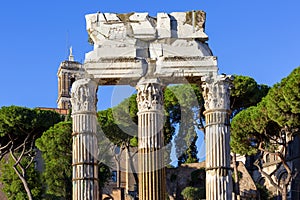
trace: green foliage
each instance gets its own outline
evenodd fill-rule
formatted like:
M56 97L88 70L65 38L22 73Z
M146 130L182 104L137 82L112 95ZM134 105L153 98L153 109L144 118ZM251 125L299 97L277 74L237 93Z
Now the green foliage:
M292 128L300 126L300 102L299 104L300 96L299 92L300 78L300 66L299 68L294 69L289 76L285 78L279 83L274 85L268 94L266 101L267 101L266 105L268 110L268 114L269 118L276 122L282 127L287 126Z
M197 138L196 125L199 121L199 120L203 120L204 116L202 115L203 119L199 119L200 114L203 107L203 99L200 90L199 86L195 85L176 85L170 87L166 89L164 94L165 108L168 116L170 116L170 122L175 128L175 125L179 125L178 133L175 138L176 154L178 160L178 164L187 163L198 162L196 142L198 137Z
M247 109L242 111L236 115L233 119L231 123L231 138L230 143L232 152L237 153L243 155L251 155L257 153L257 145L256 141L257 137L257 133L253 128L251 118L251 113L255 113L255 107L251 107Z
M23 107L15 106L10 106L8 107L2 107L0 110L0 159L8 153L12 156L15 162L11 167L14 167L15 174L23 181L19 182L15 182L13 185L19 184L23 184L24 189L27 193L28 198L30 198L38 195L35 188L31 188L32 185L29 183L33 180L35 175L30 170L34 167L32 162L36 154L34 144L36 139L41 136L44 131L54 124L62 120L61 116L55 112L47 110L31 109ZM15 198L21 198L20 196Z
M243 173L240 171L238 171L238 180L241 180L242 176L243 178ZM236 180L235 174L236 173L232 173L232 178L235 183L236 181L235 178Z
M264 200L268 200L272 199L271 196L271 194L266 187L266 186L258 184L256 184L257 189L260 197L260 199Z
M260 152L256 165L261 172L261 166L257 163L261 163L259 159L263 159L263 155L271 153L276 154L278 159L289 175L282 184L271 181L271 185L284 189L288 185L294 172L288 165L283 164L287 162L288 156L287 152L288 144L287 137L295 134L299 134L300 122L299 96L300 74L299 76L300 67L298 67L287 77L281 80L281 82L276 84L270 89L268 93L257 106L251 107L246 110L244 110L234 117L231 124L231 148L233 152L239 153L245 155L251 155ZM260 191L261 199L269 199L269 195L266 189L258 185L258 190ZM271 180L271 175L265 177Z
M289 105L291 113L298 114L300 113L300 67L299 67L295 69L294 69L290 75L288 76L286 81L284 85L283 96L288 105Z
M204 198L205 198L205 189L203 188L199 189L201 188L189 187L191 186L184 188L181 193L181 194L184 198L186 200L200 200Z
M299 112L297 113L293 113L292 110L293 108L289 105L294 103L290 100L284 98L283 93L285 89L284 85L285 85L283 81L283 84L277 84L271 89L266 98L267 103L266 104L269 118L276 122L277 123L282 127L286 126L291 127L296 127L300 125L300 116ZM295 112L298 109L294 109Z
M259 144L263 142L265 150L273 150L277 148L276 144L274 143L271 144L271 138L275 139L281 137L281 129L278 124L271 120L268 116L268 111L265 107L266 103L264 98L257 106L254 106L242 111L234 117L231 123L231 140L230 142L231 146L231 150L235 153L243 155L253 155L257 153Z
M138 145L138 141L137 137L134 137L130 139L130 146L135 147L139 146Z
M201 168L196 170L191 173L191 180L190 185L193 186L204 186L205 188L206 174L205 168Z
M47 130L52 126L57 123L64 120L64 116L61 115L54 111L48 110L46 110L34 109L36 113L36 116L37 126L35 131L37 132L38 130L40 133L40 137L42 133Z
M9 156L8 159L3 159L1 162L1 171L2 175L0 177L0 182L4 185L3 189L2 189L8 199L9 200L24 200L28 199L27 194L20 179L13 169L13 165L15 164L14 160ZM39 172L35 170L34 165L31 165L27 170L26 172L28 185L29 185L33 198L33 199L38 200L42 198L43 190L43 185L41 181ZM22 165L27 165L29 161L28 159L23 159L22 161Z
M298 102L299 98L299 94L290 90L298 90L300 81L299 76L300 67L298 67L286 78L284 78L281 82L276 84L270 89L268 93L257 106L254 106L242 111L233 118L231 125L231 148L233 152L245 155L251 155L257 153L257 148L259 144L263 144L263 148L270 151L278 148L279 142L273 142L279 140L282 136L282 130L288 128L290 131L295 130L300 127L300 114L298 109L297 109L300 104ZM289 95L287 91L290 91ZM274 141L271 143L271 139Z
M231 90L230 101L231 103L232 117L236 115L240 111L252 106L255 106L266 95L269 89L269 87L265 85L261 84L257 84L257 82L252 78L247 76L235 75L234 77L233 84L234 86Z
M137 137L137 133L138 119L137 113L138 111L136 99L136 94L134 94L120 103L120 104L115 107L104 110L98 112L98 121L102 130L108 139L116 145L121 146L122 143L126 141L130 141L132 138ZM173 116L170 110L177 112L177 110L172 107L172 103L165 99L165 109L172 115L166 114L166 122L164 126L164 134L165 144L167 144L171 141L172 137L175 132L175 129L173 125L176 121L169 121L171 120L175 120L175 116ZM134 146L138 144L133 143Z
M37 139L36 145L42 153L43 158L45 163L45 168L43 174L43 178L46 185L46 199L72 199L72 122L68 121L64 121L56 124L48 130L44 132L41 138ZM99 181L100 188L104 186L105 182L111 177L110 171L108 167L101 162L99 165Z
M197 134L196 133L193 139L186 152L187 157L186 162L187 163L194 163L199 161L199 159L197 157L198 150L197 149L196 142L198 138Z
M111 173L110 168L106 165L102 163L100 163L99 166L99 181L100 179L99 184L100 188L103 188L104 187L106 182L111 178Z
M172 173L170 177L170 181L173 182L175 182L177 178L177 175L173 173Z
M14 142L14 147L21 145L27 137L27 143L32 143L32 141L41 136L41 134L51 126L56 123L63 119L56 112L25 108L26 107L12 106L7 107L2 107L0 110L0 147L5 146L13 140ZM6 149L2 149L0 153L7 153L9 148L11 148L11 144Z
M2 107L0 111L0 136L3 137L9 134L14 134L12 135L20 136L27 135L27 133L31 132L32 128L36 128L35 127L37 123L36 113L34 110L16 106L11 106L9 107Z
M45 163L45 168L43 172L43 177L47 186L46 194L49 194L66 199L71 199L72 195L72 166L71 168L72 160L72 136L71 138L72 130L72 123L69 121L65 122L61 122L55 125L45 132L43 133L42 137L36 140L36 145L42 153L43 158Z
M171 164L167 164L166 168L171 168L169 169L177 168Z
M178 126L178 132L175 138L176 153L178 160L178 164L185 163L198 162L196 142L197 140L197 135L196 128L204 128L205 120L203 113L204 109L203 104L204 100L203 100L201 88L197 85L177 85L167 87L164 91L164 101L165 117L164 132L165 144L168 144L172 139L175 133L175 127ZM130 141L132 137L137 135L137 112L136 95L133 95L126 99L117 106L111 109L100 111L98 115L101 128L110 141L119 146L125 141ZM254 79L244 76L235 76L234 83L235 86L231 93L231 97L233 113L236 114L243 109L257 104L266 94L269 89L269 87L265 85L260 85L256 83Z
M292 118L289 118L289 115L290 109L286 101L284 100L283 95L283 89L281 85L282 84L275 84L268 94L268 95L265 100L266 100L266 103L268 114L269 117L276 122L281 126L283 126L284 124L291 123L288 121Z
M258 109L255 107L269 91L269 87L265 85L259 85L253 78L246 76L242 76L236 75L233 82L234 86L231 91L231 95L230 97L232 113L231 116L232 120L231 125L231 139L230 143L232 152L237 153L244 155L251 155L257 153L257 139L258 133L264 130L264 126L260 128L263 130L257 131L252 125L252 121L257 120L257 123L264 123L265 121L258 120L254 118L265 116L260 114L263 110ZM259 124L256 125L259 126Z
M138 120L137 113L138 111L136 99L136 94L134 94L120 103L120 104L112 108L112 110L113 118L115 122L121 129L122 130L127 133L130 133L130 137L131 136L137 135L137 124Z
M180 160L180 163L187 162L198 162L196 142L197 141L196 124L199 120L199 116L201 116L203 121L205 116L199 111L203 111L203 100L201 91L198 85L174 85L166 88L164 92L164 108L165 112L164 135L164 140L165 144L169 144L171 141L175 133L175 127L179 125L179 132L175 140L178 156ZM125 143L129 143L130 146L137 146L137 124L138 119L137 114L138 110L136 100L136 95L133 95L126 99L116 106L112 108L98 112L98 119L101 129L107 138L116 145L121 146Z
M116 145L121 146L122 143L126 141L129 142L132 137L137 135L137 109L136 96L135 94L121 102L120 104L113 108L109 108L109 109L98 112L98 121L100 125L101 129L108 139Z

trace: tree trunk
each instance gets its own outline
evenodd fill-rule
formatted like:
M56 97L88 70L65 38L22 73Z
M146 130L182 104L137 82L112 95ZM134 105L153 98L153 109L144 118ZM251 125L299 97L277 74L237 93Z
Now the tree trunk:
M238 170L237 168L236 155L237 154L233 153L233 163L234 175L235 179L233 180L235 181L234 188L235 198L236 200L240 200L240 196L239 181Z
M22 177L22 175L18 170L16 166L13 166L13 168L18 176L22 182L25 190L27 194L29 200L33 200L32 194L26 179L25 178L25 173Z
M130 150L129 146L126 146L127 150L127 154L129 159L130 167L132 171L133 176L135 180L135 181L137 185L139 181L138 179L138 175L137 175L133 161L133 157L134 156L130 155Z
M33 200L32 194L27 181L26 178L26 168L23 167L20 163L24 155L25 149L25 147L27 146L23 145L23 149L22 152L18 158L19 159L17 159L12 150L13 145L10 150L10 154L14 161L15 161L15 165L14 163L13 168L16 173L22 182L22 183L27 194L29 200ZM23 144L26 144L26 142L29 137L28 135ZM20 168L21 172L19 171L18 167ZM31 161L28 166L32 163ZM33 161L33 160L34 159L30 160Z
M120 188L121 186L121 177L120 162L120 158L123 152L123 148L122 145L119 147L115 145L114 148L114 152L116 148L120 148L120 152L117 154L115 154L114 158L116 162L117 167L116 172L117 172L116 177L117 182L116 185L117 183L117 188Z
M99 199L102 200L103 198L103 189L101 187L99 190Z
M282 188L282 195L281 193L282 197L282 200L287 200L287 185L283 185Z

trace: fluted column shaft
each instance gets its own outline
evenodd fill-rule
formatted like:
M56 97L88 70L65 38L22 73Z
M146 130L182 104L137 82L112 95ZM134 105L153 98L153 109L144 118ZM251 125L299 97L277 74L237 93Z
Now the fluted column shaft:
M138 113L138 145L139 155L138 159L139 173L139 200L161 200L165 199L166 192L165 177L164 158L163 147L164 145L163 128L164 115L163 110L163 86L158 79L143 79L137 84L137 100L139 112Z
M205 102L205 109L206 125L205 130L206 152L206 200L232 200L232 181L230 165L230 119L229 121L230 113L230 88L232 80L230 76L217 76L215 77L205 77L203 80L203 95Z
M90 79L81 79L73 83L71 95L73 126L73 148L72 155L73 177L72 181L73 185L73 200L99 200L98 172L98 165L97 158L98 146L96 134L97 132L97 124L96 107L97 99L96 95L98 86L96 82Z

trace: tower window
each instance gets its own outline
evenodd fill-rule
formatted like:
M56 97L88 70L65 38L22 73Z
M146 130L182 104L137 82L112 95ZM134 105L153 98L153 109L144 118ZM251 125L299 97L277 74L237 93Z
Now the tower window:
M69 89L69 93L71 93L72 86L75 81L76 81L74 77L72 78L70 78L70 84Z

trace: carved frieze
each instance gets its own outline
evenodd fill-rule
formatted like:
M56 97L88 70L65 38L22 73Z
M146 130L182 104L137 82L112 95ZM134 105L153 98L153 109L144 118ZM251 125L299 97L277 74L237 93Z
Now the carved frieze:
M233 76L220 75L219 76L209 77L210 76L204 77L202 78L203 84L202 83L203 93L203 97L205 101L204 105L206 110L212 110L216 109L225 110L230 110L230 89L232 85Z
M96 112L97 96L96 97L97 93L98 84L94 81L90 79L82 79L75 81L72 86L71 93L72 113L85 112Z
M159 79L153 79L145 81L140 81L138 85L137 86L138 93L137 94L137 100L139 112L156 109L154 110L162 110L163 106L163 85L157 80Z

